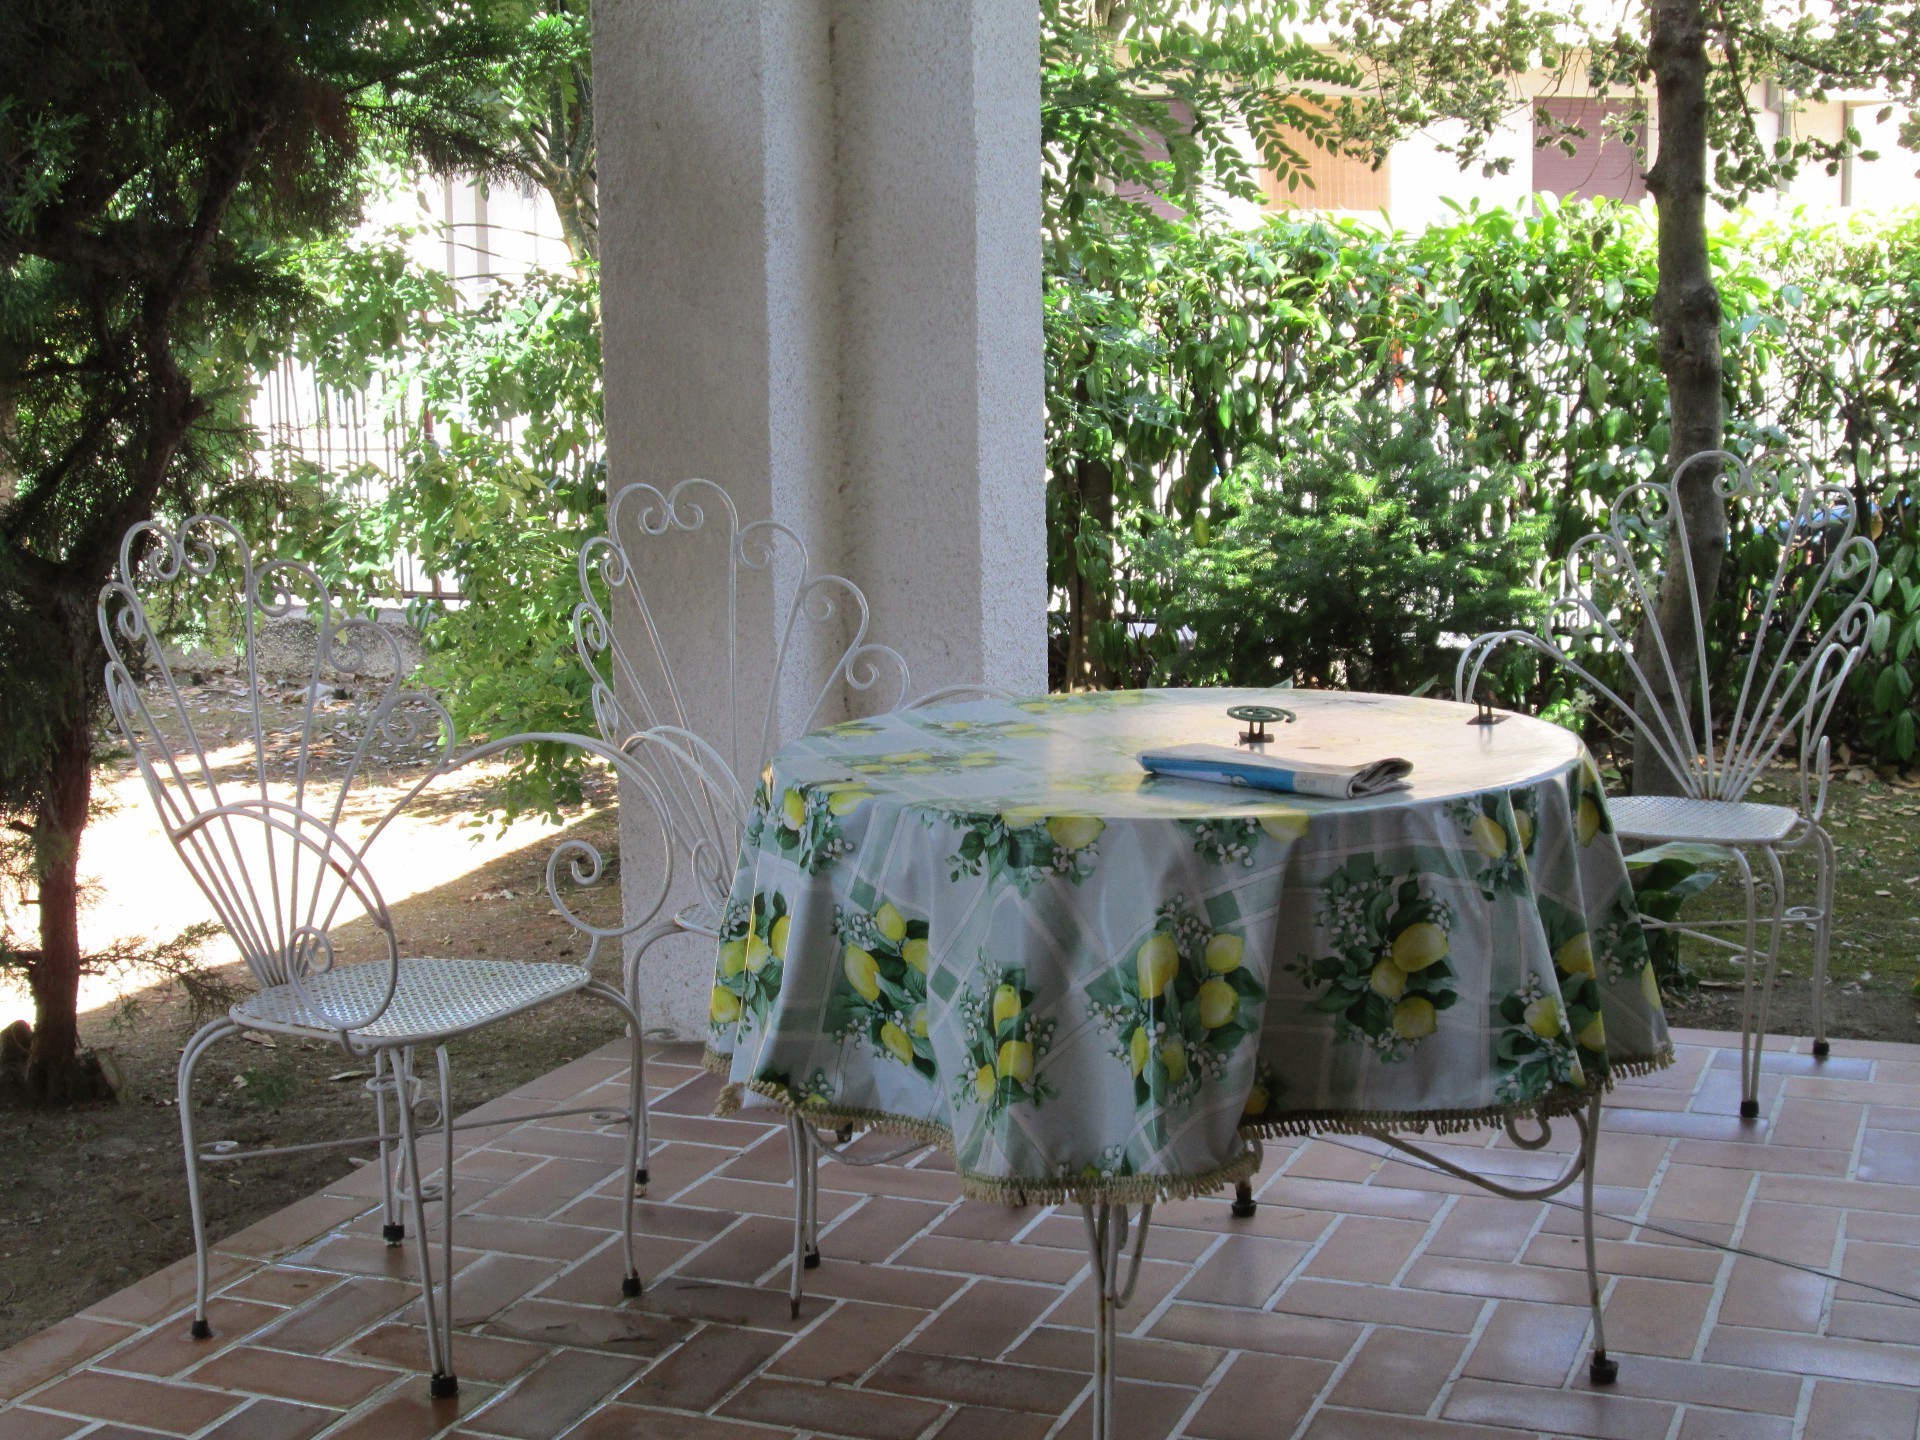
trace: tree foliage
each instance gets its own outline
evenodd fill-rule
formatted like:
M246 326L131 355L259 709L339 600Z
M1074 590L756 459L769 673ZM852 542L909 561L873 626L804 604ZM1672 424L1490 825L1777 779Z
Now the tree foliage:
M196 510L245 472L237 415L247 350L291 322L304 298L284 262L288 242L341 229L358 214L361 152L371 138L440 166L493 168L489 123L475 83L505 57L501 31L466 3L346 0L18 0L0 9L0 436L8 479L0 525L0 690L8 696L8 741L0 753L0 805L32 846L40 943L21 952L38 1014L26 1081L39 1096L57 1099L77 1084L75 1005L80 970L75 869L87 812L104 663L92 610L127 528L157 509Z
M461 305L448 278L414 264L395 243L346 241L317 247L305 262L324 303L311 313L293 349L325 393L370 392L400 434L399 463L391 473L326 472L302 463L298 500L285 514L279 544L315 562L345 594L372 599L391 592L396 558L402 554L451 583L461 602L420 601L413 611L427 649L424 681L442 697L464 735L591 730L590 680L574 653L570 618L579 599L576 556L580 544L603 529L606 505L597 277L534 271L517 281L498 282L476 303ZM548 809L578 797L577 751L536 745L516 752L503 804Z

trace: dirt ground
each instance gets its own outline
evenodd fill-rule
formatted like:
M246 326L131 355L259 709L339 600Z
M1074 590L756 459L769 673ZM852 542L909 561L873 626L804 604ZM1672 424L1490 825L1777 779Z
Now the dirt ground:
M109 1050L126 1083L121 1102L56 1113L0 1112L9 1179L0 1193L0 1346L5 1346L180 1258L191 1250L174 1093L174 1063L194 1024L187 1006L170 986L131 990L101 980L89 988L83 1030L88 1043ZM479 801L474 786L462 783L431 795L417 827L382 840L389 859L405 855L401 891L388 890L404 953L549 957L579 952L577 934L551 912L544 886L545 860L562 834L587 837L611 855L615 828L608 785L563 833L530 821L477 832L461 823ZM1920 786L1855 774L1834 784L1828 818L1842 857L1828 1027L1835 1037L1920 1041L1920 1006L1911 992L1920 968ZM202 1063L197 1084L204 1137L252 1143L284 1142L290 1116L306 1134L362 1132L370 1125L371 1105L362 1088L366 1068L333 1046L281 1040L276 1044L223 1043ZM89 946L132 932L163 938L209 912L172 860L131 775L109 786L114 806L89 834L88 868L100 881L86 936ZM452 1046L456 1110L501 1094L620 1034L619 1021L606 1006L580 999L544 1008ZM206 1168L211 1234L226 1235L302 1197L373 1154L370 1148ZM1703 987L1668 1000L1674 1023L1712 1028L1737 1027L1739 998L1733 965L1694 957ZM1805 946L1786 953L1769 1029L1802 1035L1808 1028ZM215 677L195 703L207 707L205 734L232 742L238 701ZM378 933L362 918L336 932L346 959L375 955ZM422 762L403 758L388 766L368 803L399 794ZM617 886L608 882L579 907L604 922L618 914ZM1784 798L1785 774L1758 798ZM1719 886L1700 902L1732 899L1731 886Z

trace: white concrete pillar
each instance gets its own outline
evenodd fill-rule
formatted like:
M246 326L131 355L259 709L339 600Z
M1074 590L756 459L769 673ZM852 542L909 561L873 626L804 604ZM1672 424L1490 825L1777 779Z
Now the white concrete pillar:
M999 0L671 0L597 0L593 23L610 484L672 482L697 473L728 487L746 518L771 515L801 533L821 567L853 578L873 605L873 635L907 655L917 690L972 681L1040 691L1046 684L1038 32L1036 7ZM651 1016L688 1035L702 1031L712 955L688 945L665 965ZM691 621L716 599L711 568L690 564L674 583ZM768 654L777 596L769 586L744 608ZM692 690L718 688L723 655L681 679Z

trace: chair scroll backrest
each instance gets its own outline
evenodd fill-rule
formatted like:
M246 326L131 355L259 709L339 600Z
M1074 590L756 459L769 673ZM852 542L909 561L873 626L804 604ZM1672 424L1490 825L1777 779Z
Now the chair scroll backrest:
M365 859L381 835L433 783L461 768L526 746L569 746L617 771L629 782L625 803L645 809L664 830L667 811L652 775L611 745L562 732L512 735L454 754L455 726L433 695L404 685L410 667L394 635L371 621L343 616L313 569L287 560L256 561L238 530L224 519L200 515L171 530L156 521L136 525L123 540L115 579L104 588L99 607L109 703L169 837L262 987L292 985L349 1050L362 1050L352 1033L373 1023L392 1003L400 965L394 919ZM598 924L573 904L569 890L595 887L607 873L602 854L578 835L563 838L549 854L544 875L552 909L586 940L580 967L590 972L604 945L651 923L672 887L672 853L664 843L648 850L651 878L640 874L641 856L628 856L630 922ZM202 708L178 680L160 628L183 613L209 614L237 629L244 665L243 722L239 736L203 734ZM331 927L358 906L384 939L386 952L373 983L315 991L310 984L336 966ZM263 672L261 623L303 615L313 624L313 648L289 647L282 659L300 657L291 688Z
M831 708L839 698L853 714L896 709L907 693L908 667L897 651L868 639L869 605L858 587L843 576L815 573L806 546L792 529L767 519L743 524L729 494L716 483L694 477L663 491L644 482L624 486L609 501L607 533L583 545L579 558L581 597L574 616L575 646L593 678L593 708L605 740L643 758L658 775L671 829L709 899L726 895L754 780L782 739L843 716ZM765 617L764 586L773 592L772 636L749 634ZM698 697L684 683L697 667L703 681ZM792 674L806 674L805 684L788 684ZM718 671L719 686L703 683Z
M1606 526L1573 545L1564 564L1563 585L1543 634L1515 629L1476 637L1462 655L1456 671L1456 696L1473 697L1492 654L1509 644L1532 648L1569 671L1620 713L1657 754L1685 795L1696 799L1739 800L1793 737L1800 765L1803 809L1816 816L1824 800L1827 722L1871 629L1878 558L1874 541L1857 531L1857 499L1849 489L1800 474L1755 469L1732 453L1715 451L1688 457L1668 480L1630 484L1609 508ZM1703 593L1678 488L1690 470L1717 466L1712 487L1729 514L1725 577L1759 576L1746 593ZM1688 630L1676 648L1656 622L1662 585L1671 579ZM1717 705L1712 683L1715 656L1724 656L1722 693Z
M351 1014L310 1001L342 1034L372 1022L391 1000L397 953L391 913L364 859L371 833L356 845L342 830L372 762L401 753L443 761L454 741L453 722L432 696L402 688L408 669L395 637L371 621L343 616L311 567L285 560L256 561L231 522L198 515L171 530L157 520L135 525L123 539L115 578L103 589L99 607L108 702L170 839L261 985L304 984L335 965L330 929L345 907L358 906L387 939L386 985L359 989ZM237 629L244 666L240 733L203 734L205 708L184 692L161 636L161 625L198 610ZM260 625L305 614L315 640L284 697L288 713L269 716L275 687L261 671ZM345 707L334 700L343 679L362 697Z

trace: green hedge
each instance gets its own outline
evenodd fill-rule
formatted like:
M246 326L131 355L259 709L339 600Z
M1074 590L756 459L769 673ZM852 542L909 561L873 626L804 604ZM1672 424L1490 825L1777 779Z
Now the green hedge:
M1485 528L1520 550L1518 563L1545 586L1557 561L1627 483L1654 473L1668 439L1652 309L1657 272L1651 215L1632 206L1543 202L1534 212L1469 211L1419 234L1389 233L1356 223L1282 217L1251 233L1167 224L1115 203L1094 240L1056 262L1047 293L1050 576L1059 596L1055 650L1068 683L1114 683L1167 673L1168 647L1135 621L1194 620L1170 585L1169 557L1213 549L1216 526L1234 523L1248 467L1287 470L1290 456L1326 453L1355 407L1389 410L1427 435L1467 475L1497 475L1508 512ZM1906 762L1916 754L1914 679L1920 664L1920 531L1910 504L1920 443L1920 212L1836 224L1731 222L1712 236L1713 261L1724 304L1729 448L1794 456L1853 488L1883 547L1882 622L1842 723L1842 736L1882 757Z

